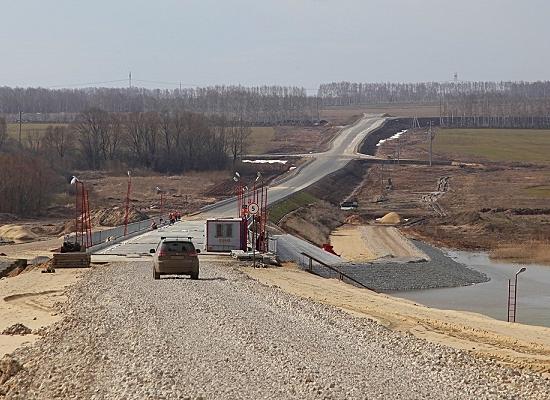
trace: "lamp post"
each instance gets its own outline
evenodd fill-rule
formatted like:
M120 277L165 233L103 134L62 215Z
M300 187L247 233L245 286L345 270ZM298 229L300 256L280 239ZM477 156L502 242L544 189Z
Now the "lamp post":
M507 280L509 284L508 287L508 322L516 322L517 298L517 289L518 275L526 271L526 267L521 267L516 273L514 278L514 282L512 284L512 279Z
M129 170L127 173L128 177L127 190L127 192L125 210L125 228L124 235L126 236L128 233L128 229L129 209L130 198L131 188L131 173Z
M70 184L75 186L75 243L79 243L79 232L80 234L80 243L83 248L89 247L93 244L91 234L91 223L88 198L88 192L85 190L84 183L75 176L73 176L70 182ZM85 234L87 238L83 238Z
M164 191L162 190L157 186L156 189L157 194L161 195L160 196L160 218L162 218L163 214L163 197Z
M237 202L238 214L238 218L242 218L243 216L243 190L242 185L240 181L240 176L239 172L236 171L232 179L236 184L236 192Z
M70 182L70 184L75 186L75 244L79 242L78 234L79 234L78 228L79 212L79 188L82 183L76 176L72 176L72 178Z

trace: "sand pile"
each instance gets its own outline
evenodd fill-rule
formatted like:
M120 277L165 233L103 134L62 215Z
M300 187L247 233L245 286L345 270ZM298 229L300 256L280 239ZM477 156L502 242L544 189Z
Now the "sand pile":
M20 225L11 224L8 224L0 226L0 235L3 239L12 240L19 243L24 242L35 240L39 237L29 229L25 227Z
M91 212L91 216L92 226L119 226L125 224L125 209L121 207L117 207L113 208L105 208L97 210ZM129 210L128 222L131 223L145 220L149 219L149 216L133 208Z
M65 224L61 223L59 224L47 224L45 225L32 227L31 230L34 233L40 236L57 236L60 234L65 232Z
M391 212L376 220L378 223L383 224L389 225L398 224L401 222L401 217L395 212Z

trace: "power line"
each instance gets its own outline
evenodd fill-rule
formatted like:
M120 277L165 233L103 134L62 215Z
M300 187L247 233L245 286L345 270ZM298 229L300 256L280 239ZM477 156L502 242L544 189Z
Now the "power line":
M168 81L162 81L146 80L134 79L135 82L149 83L158 84L168 85L181 86L194 87L198 87L202 85L195 84L178 82Z
M117 79L119 80L102 81L96 82L78 83L70 84L56 85L45 87L47 88L51 88L70 87L74 87L91 85L95 85L109 83L125 82L128 79Z
M101 81L89 82L76 83L52 85L44 87L47 89L63 88L76 87L84 87L91 86L114 83L119 83L126 82L129 87L134 87L133 83L136 82L148 84L153 84L171 86L179 87L181 91L182 87L202 87L217 86L215 85L204 85L193 83L185 83L178 81L163 81L157 80L135 79L132 76L130 71L127 78L121 79ZM308 92L318 92L318 88L300 88ZM248 87L263 86L261 85L251 85ZM225 84L220 86L233 86Z

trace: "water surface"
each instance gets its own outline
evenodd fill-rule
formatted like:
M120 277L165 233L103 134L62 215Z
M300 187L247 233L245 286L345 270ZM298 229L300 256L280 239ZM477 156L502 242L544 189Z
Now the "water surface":
M508 279L513 279L516 272L523 266L516 264L508 264L491 261L486 253L477 253L462 251L447 251L448 255L453 259L485 274L490 278L489 282L463 287L391 292L393 296L404 298L435 308L471 311L483 314L501 320L507 320ZM550 266L538 265L526 265L527 270L518 276L517 308L516 321L526 324L545 326L550 327Z

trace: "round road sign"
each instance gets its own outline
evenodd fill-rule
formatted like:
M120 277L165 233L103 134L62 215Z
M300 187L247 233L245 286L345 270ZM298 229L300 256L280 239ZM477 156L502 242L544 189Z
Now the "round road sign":
M257 214L259 210L259 206L256 203L252 203L248 205L248 212L253 215Z

